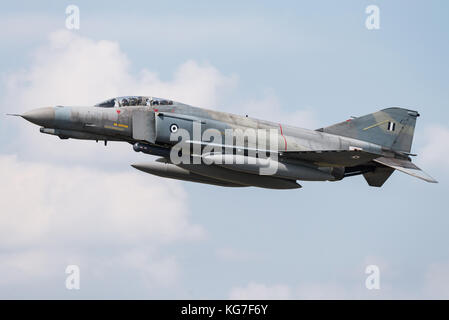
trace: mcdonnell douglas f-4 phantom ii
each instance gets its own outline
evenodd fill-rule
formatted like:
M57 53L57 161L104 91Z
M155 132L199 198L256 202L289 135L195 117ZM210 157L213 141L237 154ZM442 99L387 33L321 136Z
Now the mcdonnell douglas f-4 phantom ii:
M102 141L123 141L132 144L135 151L160 156L156 161L132 164L135 169L162 177L227 187L244 187L251 186L274 189L292 189L302 187L297 181L338 181L350 176L363 175L370 186L381 187L393 172L397 170L428 182L438 182L411 162L411 148L418 111L395 107L386 109L315 130L304 129L227 113L204 109L166 99L144 96L128 96L113 98L90 107L58 106L34 109L19 116L41 127L40 132L57 136L64 140L69 138Z

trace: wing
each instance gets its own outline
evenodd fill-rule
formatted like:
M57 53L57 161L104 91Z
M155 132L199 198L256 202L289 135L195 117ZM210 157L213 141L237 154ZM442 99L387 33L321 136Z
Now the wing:
M289 158L311 162L317 165L322 166L349 166L347 167L355 166L370 162L374 159L379 157L379 155L367 152L360 150L327 150L325 151L286 151L281 153L281 157Z
M367 163L376 158L380 157L380 155L371 153L357 149L351 150L325 150L303 151L285 151L279 152L279 158L287 158L311 162L317 165L324 166L355 166ZM266 150L244 147L239 147L231 145L226 145L207 142L193 141L189 140L188 143L194 144L198 144L203 146L207 145L239 150L250 151L257 153L261 152L263 153L270 152L270 150Z

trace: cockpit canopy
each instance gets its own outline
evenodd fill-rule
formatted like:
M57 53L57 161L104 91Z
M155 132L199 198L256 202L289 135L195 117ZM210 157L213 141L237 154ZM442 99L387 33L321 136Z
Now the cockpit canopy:
M144 96L124 96L110 99L102 102L95 105L96 107L109 108L117 107L136 106L143 106L166 105L174 105L172 100L163 99L154 97Z

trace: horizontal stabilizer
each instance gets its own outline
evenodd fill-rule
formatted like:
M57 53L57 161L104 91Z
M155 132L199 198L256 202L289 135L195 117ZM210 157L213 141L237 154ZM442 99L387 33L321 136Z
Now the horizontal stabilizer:
M374 161L381 164L392 168L410 175L431 183L436 183L438 182L410 161L392 158L379 157L373 160Z

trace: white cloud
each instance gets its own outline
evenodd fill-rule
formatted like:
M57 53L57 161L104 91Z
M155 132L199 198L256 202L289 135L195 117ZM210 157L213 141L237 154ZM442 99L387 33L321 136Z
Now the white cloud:
M79 167L67 168L60 166L22 162L11 156L0 156L0 171L4 183L1 187L1 200L2 214L0 218L0 241L2 245L24 245L50 240L52 236L64 237L66 241L82 242L87 240L86 234L89 234L89 242L94 238L100 245L104 240L108 243L123 244L147 241L169 242L187 236L197 236L200 230L187 222L186 194L180 185L171 180L163 180L150 175L140 175L137 171L107 172Z
M163 283L172 283L178 273L177 261L173 257L160 255L159 252L162 247L180 241L201 239L204 233L201 227L190 222L185 191L175 182L133 172L106 172L78 167L67 167L19 161L15 156L0 156L0 175L3 180L0 190L0 206L2 210L0 217L0 246L3 252L1 261L2 281L14 281L15 277L8 277L11 273L25 277L46 276L56 260L63 263L67 256L73 257L80 263L92 263L92 258L97 250L104 252L105 258L136 271L146 278Z
M433 125L426 128L424 138L424 145L420 151L419 149L419 162L429 166L436 167L444 168L445 169L449 168L449 128L445 126L439 125Z
M72 32L62 30L51 34L47 45L40 48L33 56L32 66L28 69L20 72L8 75L6 81L8 95L7 100L16 103L19 112L34 107L52 105L91 105L111 97L123 95L155 95L207 107L214 105L222 92L235 86L237 79L235 75L226 76L222 74L214 67L207 63L201 64L194 61L188 61L179 66L175 72L172 80L161 80L158 74L145 69L135 72L131 71L131 63L117 42L103 40L95 41Z

